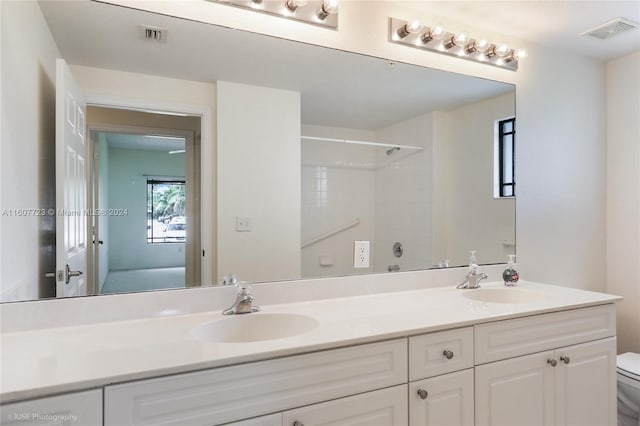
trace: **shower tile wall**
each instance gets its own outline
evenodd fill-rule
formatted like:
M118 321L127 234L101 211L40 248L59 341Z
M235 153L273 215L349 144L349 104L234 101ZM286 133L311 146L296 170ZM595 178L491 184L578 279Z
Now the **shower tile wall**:
M375 216L376 220L375 233L376 239L375 272L388 272L388 265L398 265L401 270L423 269L429 267L438 260L432 257L432 193L433 181L432 172L433 152L432 147L433 121L432 114L425 114L376 131L376 141L384 143L422 147L423 150L408 150L403 148L389 155L382 149L378 149L377 156L380 165L375 171ZM392 248L395 242L403 244L404 252L400 258L394 256Z
M302 249L302 277L315 276L347 275L372 272L386 272L389 265L399 265L401 270L423 268L432 264L431 247L431 192L432 184L431 115L425 115L373 132L350 129L340 129L317 126L303 126L302 135L328 137L424 147L423 151L400 150L387 155L388 148L316 141L302 141L302 245L315 237L352 223L357 219L361 222L356 226ZM353 240L371 240L370 268L353 269ZM402 258L393 257L392 246L397 240L405 246L405 253Z
M374 251L374 173L375 149L367 146L317 141L302 141L302 245L314 238L350 224L354 224L357 218L359 224L302 249L302 277L311 277L349 275L372 272L373 268L353 269L353 240L367 240L372 242L371 250ZM362 140L374 140L372 132L316 126L303 126L302 135Z

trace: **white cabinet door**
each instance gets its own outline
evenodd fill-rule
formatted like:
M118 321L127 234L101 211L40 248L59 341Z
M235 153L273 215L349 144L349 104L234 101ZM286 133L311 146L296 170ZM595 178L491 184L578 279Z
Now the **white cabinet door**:
M409 426L474 426L474 369L464 370L415 382L409 383Z
M553 360L554 352L549 351L541 353L534 354L478 366L475 369L476 425L507 426L550 426L554 424L554 372L557 368L550 365L547 360Z
M568 347L555 351L555 358L559 361L555 370L555 378L556 426L587 426L616 425L616 338L611 338Z
M616 351L615 338L608 338L564 348L487 364L476 367L476 425L495 425L516 426L520 425L591 426L616 425Z
M400 426L406 426L408 419L407 388L406 384L394 387L348 397L284 412L283 421L283 426Z
M36 426L60 425L69 426L73 425L92 426L102 425L102 389L62 395L9 404L0 406L0 426Z

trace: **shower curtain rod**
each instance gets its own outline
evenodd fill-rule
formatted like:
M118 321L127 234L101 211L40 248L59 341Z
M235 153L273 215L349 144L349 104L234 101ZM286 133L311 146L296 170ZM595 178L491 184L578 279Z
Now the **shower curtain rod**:
M397 148L417 150L424 150L424 148L422 147L394 144L390 144L375 142L354 140L331 138L308 136L301 136L301 140L319 141L334 142L351 144L362 145L376 146L390 148Z

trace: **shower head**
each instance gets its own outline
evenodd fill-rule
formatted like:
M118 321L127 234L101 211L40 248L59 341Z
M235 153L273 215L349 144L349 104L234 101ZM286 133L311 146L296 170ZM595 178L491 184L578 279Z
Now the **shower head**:
M394 147L386 151L386 155L390 156L391 155L396 151L398 151L401 149L398 147Z

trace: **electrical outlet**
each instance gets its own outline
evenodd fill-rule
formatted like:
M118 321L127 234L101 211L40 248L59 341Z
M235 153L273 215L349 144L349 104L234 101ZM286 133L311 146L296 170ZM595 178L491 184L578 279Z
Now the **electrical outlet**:
M248 217L238 217L240 216L236 217L236 232L251 232L251 219Z
M354 241L354 268L368 268L370 261L370 241Z

